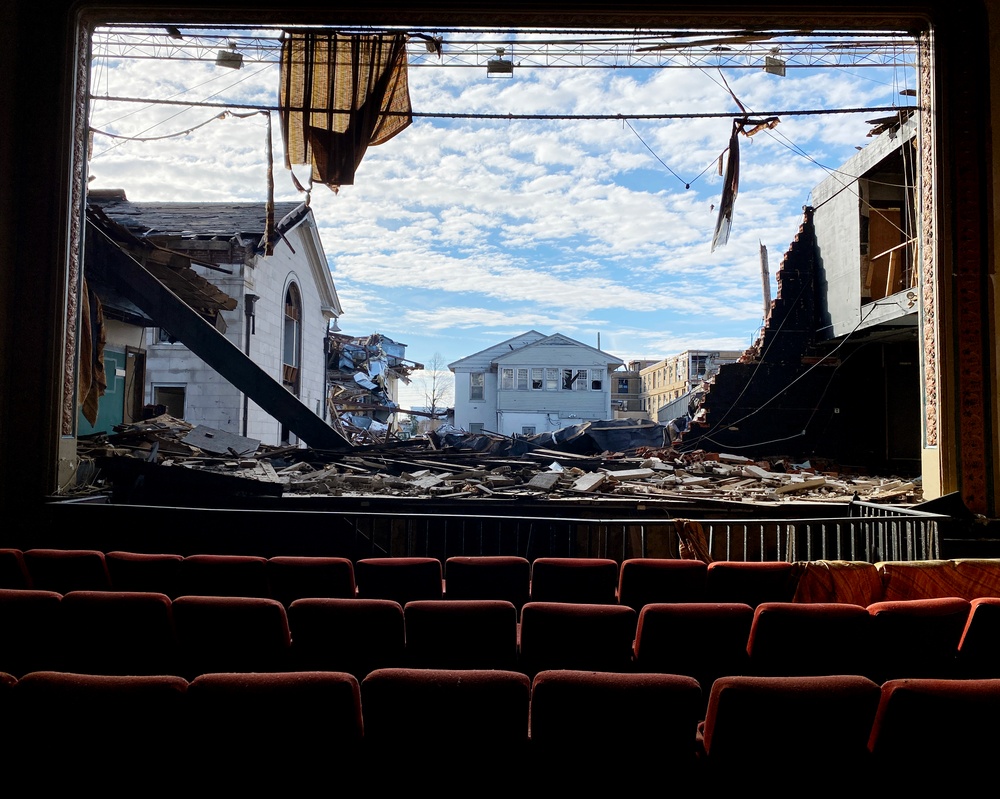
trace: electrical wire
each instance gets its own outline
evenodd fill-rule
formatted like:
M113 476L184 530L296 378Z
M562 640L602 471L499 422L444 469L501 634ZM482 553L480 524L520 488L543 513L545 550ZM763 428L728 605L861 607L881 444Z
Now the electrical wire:
M794 385L822 365L825 360L830 357L848 343L878 305L891 304L877 301L870 304L853 329L839 341L837 345L819 360L794 378L775 394L748 413L727 426L738 425L755 416ZM717 445L732 449L742 449L753 448L772 443L799 438L805 434L806 430L788 437L772 441L768 441L742 445L724 445L712 438L710 434L722 427L722 420L709 432L699 436L696 442L707 441ZM753 374L737 398L730 406L730 411L752 382ZM763 363L764 359L762 355L759 364Z
M758 372L766 360L766 356L777 339L790 315L786 315L777 328L764 350L757 359L756 366L740 392L731 404L721 419L717 421L711 429L697 438L695 443L703 439L712 440L707 437L717 430L721 429L732 410L748 390ZM796 304L803 296L807 288L804 284L792 304ZM763 330L758 341L766 340ZM731 424L738 424L744 420L740 419Z
M716 156L693 180L686 181L674 172L643 139L627 119L624 119L625 123L637 138L666 170L685 185L685 189L690 189L691 185L706 173L717 161L720 156Z
M187 110L202 106L211 107L218 107L229 110L237 106L227 103L211 104L211 106L202 102L159 100L146 99L137 101L146 103L146 108L140 108L118 117L115 121L119 121L135 113L139 113L152 105L170 105L183 106L182 110L163 119L158 121L141 131L140 135L152 130L179 116ZM215 97L263 72L267 68L263 68L256 72L250 73L227 85L208 97ZM120 146L129 137L119 137L122 141L92 156L93 159L104 155ZM91 94L89 100L112 100L106 96L102 97ZM212 82L218 78L213 78L192 88L198 88ZM173 95L176 96L190 91L193 89L186 89ZM176 135L184 135L184 132L164 137L170 138ZM266 111L271 109L261 108L256 111Z

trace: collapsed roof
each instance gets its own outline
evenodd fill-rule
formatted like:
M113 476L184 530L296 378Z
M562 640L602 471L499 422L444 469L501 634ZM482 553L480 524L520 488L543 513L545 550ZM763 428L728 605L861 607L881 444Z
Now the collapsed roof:
M142 240L111 219L98 207L92 205L87 208L86 275L97 274L110 292L125 299L140 312L141 318L165 329L229 381L313 447L336 450L349 449L353 444L245 354L219 331L220 310L236 302L204 279L194 280L191 258ZM273 234L280 236L287 214ZM257 235L254 246L262 240ZM302 215L310 212L303 206Z

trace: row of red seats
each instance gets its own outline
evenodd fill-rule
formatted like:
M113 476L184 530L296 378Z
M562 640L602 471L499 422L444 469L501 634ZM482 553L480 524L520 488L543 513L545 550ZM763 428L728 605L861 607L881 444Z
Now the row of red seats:
M528 601L519 614L511 601L495 599L412 600L403 605L392 599L311 597L294 600L288 607L271 598L184 595L173 599L155 592L73 591L66 594L32 589L0 589L0 670L18 675L40 670L112 674L176 674L187 677L214 671L332 670L350 672L360 679L373 669L389 667L512 669L531 676L540 671L565 668L620 672L686 673L708 687L717 677L736 674L777 675L863 674L879 682L898 677L1000 677L1000 597L970 601L958 597L876 603L866 608L844 603L763 603L754 608L744 603L650 603L637 612L627 605Z
M73 591L66 594L32 589L0 589L0 669L18 676L32 671L49 670L104 674L176 674L189 678L206 672L319 670L348 671L360 679L379 667L511 668L530 674L554 665L614 671L629 671L638 616L632 608L615 605L529 602L522 608L521 621L513 604L505 600L413 600L404 606L391 599L313 597L294 600L287 609L275 599L255 597L184 596L173 599L157 592Z
M685 793L693 789L711 797L753 787L779 797L837 790L893 792L919 787L924 793L959 777L965 785L988 785L994 776L993 755L1000 744L1000 680L892 680L880 685L856 674L815 677L728 677L715 682L704 714L699 683L687 676L552 670L534 676L503 670L392 669L375 670L361 681L343 672L212 673L189 680L168 676L100 676L37 671L18 678L0 673L0 744L23 789L40 795L95 790L106 796L167 795L182 790L259 795L365 794L506 795L617 791L634 780L630 793Z
M764 601L792 601L795 590L794 564L787 562L705 562L690 560L635 558L620 563L608 558L545 557L532 561L516 556L450 557L443 562L429 557L368 558L355 561L334 557L263 557L247 555L196 554L187 556L98 550L0 549L0 588L31 588L65 593L78 590L154 591L173 597L191 595L258 596L276 599L287 606L300 597L352 597L392 599L403 605L412 600L439 599L505 599L519 608L528 601L546 601L626 605L637 610L651 602L742 602L754 607Z

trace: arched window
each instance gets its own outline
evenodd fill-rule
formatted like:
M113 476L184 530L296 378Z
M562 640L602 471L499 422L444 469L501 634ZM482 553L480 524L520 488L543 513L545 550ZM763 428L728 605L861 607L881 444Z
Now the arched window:
M302 322L302 307L301 296L296 284L292 283L288 287L285 297L282 357L282 379L284 384L293 394L298 395L300 390L301 338Z

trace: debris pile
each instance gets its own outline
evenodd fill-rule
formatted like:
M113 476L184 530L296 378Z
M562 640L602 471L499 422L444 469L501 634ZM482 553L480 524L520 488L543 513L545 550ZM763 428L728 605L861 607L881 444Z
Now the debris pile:
M424 365L404 358L406 346L378 333L362 337L353 337L331 331L328 335L327 378L328 393L327 403L332 425L350 442L357 445L383 444L395 437L397 414L428 415L400 408L395 400L398 381L409 385L412 372L424 369Z
M119 426L114 433L79 440L80 461L89 462L87 489L94 491L107 490L107 481L134 481L139 473L151 478L153 470L182 470L188 484L227 477L229 488L214 481L212 491L232 490L245 495L379 495L444 498L488 498L501 500L562 499L602 496L762 503L801 502L848 502L853 498L891 504L913 504L922 500L920 480L850 475L830 464L794 463L786 459L756 460L737 455L701 451L681 452L673 448L644 444L625 450L585 452L582 440L662 438L662 426L622 420L581 425L572 430L548 434L550 447L525 438L509 438L493 434L468 434L448 427L419 438L337 452L290 447L267 447L254 440L190 424L166 415L135 424Z

